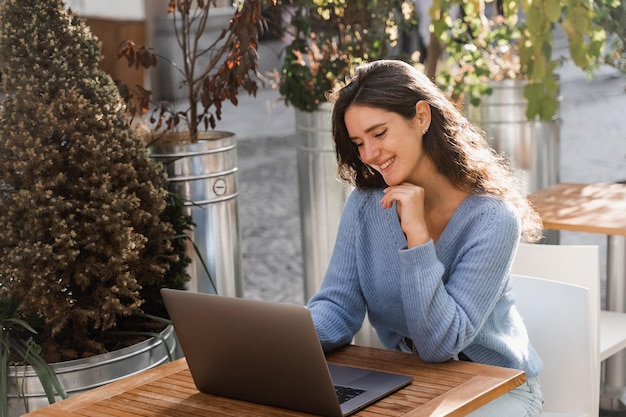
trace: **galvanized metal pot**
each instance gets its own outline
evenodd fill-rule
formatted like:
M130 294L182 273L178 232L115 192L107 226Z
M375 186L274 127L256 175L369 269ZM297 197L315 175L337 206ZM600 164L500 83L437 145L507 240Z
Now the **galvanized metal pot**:
M338 167L331 127L332 104L324 103L318 111L310 112L296 111L297 167L298 171L304 279L304 290L305 302L319 290L332 254L343 209L352 188L338 176ZM360 331L355 335L353 343L366 346L383 347L367 317L366 317Z
M171 325L161 332L161 338L154 337L132 346L92 357L50 364L68 395L72 396L157 366L169 361L168 350L172 358L183 357L180 349L173 326ZM18 417L27 412L47 406L48 402L45 392L32 366L14 366L9 369L8 391L9 417Z
M199 142L187 143L159 141L149 147L150 155L164 164L169 180L169 189L182 197L188 213L192 216L195 226L189 237L187 253L193 261L187 269L191 277L188 287L191 291L243 297L243 286L241 236L238 212L238 190L236 137L234 133L228 132L211 131L201 133ZM203 260L208 267L208 275L203 264ZM196 244L197 252L191 242Z
M303 259L305 302L319 289L329 262L336 238L339 222L345 202L351 190L349 186L339 179L330 119L333 105L325 102L318 111L312 112L296 111L296 125L297 159Z
M558 182L559 170L559 161L560 119L558 115L549 122L537 120L529 121L526 116L527 100L522 94L527 81L519 80L501 80L488 83L494 89L491 95L482 98L480 105L476 106L468 105L466 109L468 119L486 132L490 145L499 153L503 153L510 158L515 170L523 185L530 193Z

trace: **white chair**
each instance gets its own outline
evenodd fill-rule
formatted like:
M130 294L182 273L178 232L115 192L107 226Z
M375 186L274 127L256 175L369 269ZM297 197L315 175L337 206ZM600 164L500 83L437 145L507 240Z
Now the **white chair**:
M592 302L590 292L587 288L566 283L539 278L513 274L511 280L513 289L517 297L516 306L525 322L531 342L543 360L544 366L540 379L545 399L543 416L578 416L597 417L599 413L599 385L600 371L597 353L597 339L594 334L592 318Z
M626 314L612 311L601 310L600 272L599 259L599 248L595 245L553 245L520 243L511 271L515 274L527 275L565 282L589 288L592 302L592 313L597 317L592 317L592 323L598 323L598 328L594 330L598 336L599 342L598 346L600 362L625 348L626 348Z

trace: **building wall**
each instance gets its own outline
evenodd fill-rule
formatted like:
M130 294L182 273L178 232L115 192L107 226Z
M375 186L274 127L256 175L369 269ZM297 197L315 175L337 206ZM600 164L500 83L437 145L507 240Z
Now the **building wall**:
M144 86L144 69L129 68L125 59L117 59L117 52L122 41L130 39L139 45L147 45L146 32L146 9L145 0L65 0L66 5L86 19L93 33L102 43L102 52L103 58L99 66L109 73L115 80L119 79L132 86L138 84ZM167 8L167 0L150 0L152 4L157 4Z
M133 21L144 20L146 15L145 10L144 0L65 0L66 5L82 16L89 17L95 17L100 19ZM164 3L163 7L167 7L166 0L152 0L153 3Z
M146 45L146 25L144 21L129 21L111 20L103 18L87 17L87 23L90 27L93 34L98 37L102 44L102 51L103 58L100 63L100 67L109 73L114 80L121 80L131 86L139 85L144 86L144 70L128 66L126 59L118 59L117 55L120 43L125 40L132 40L139 45Z

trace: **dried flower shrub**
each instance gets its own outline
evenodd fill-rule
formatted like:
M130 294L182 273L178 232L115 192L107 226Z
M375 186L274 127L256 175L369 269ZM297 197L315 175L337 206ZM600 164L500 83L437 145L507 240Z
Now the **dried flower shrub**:
M265 26L262 10L262 0L239 0L234 2L237 6L228 26L222 29L217 39L207 44L205 37L211 12L216 6L216 0L168 0L168 13L172 15L177 44L182 54L182 62L174 62L172 58L160 54L156 49L137 44L131 40L122 41L117 58L125 58L129 66L137 68L148 68L156 66L159 61L171 65L182 77L181 87L186 93L185 103L181 106L175 103L153 101L152 92L138 85L130 86L121 81L117 84L132 116L149 115L147 121L154 132L176 131L182 128L189 132L188 136L177 136L185 141L197 142L199 131L214 129L221 118L222 102L229 101L236 106L238 102L238 94L242 90L255 97L258 89L258 56L259 34Z
M166 178L161 165L149 157L143 141L129 125L124 104L112 79L97 66L101 57L99 43L81 18L65 8L61 0L5 0L0 9L0 61L5 63L2 72L3 89L7 95L0 109L0 267L0 302L16 303L17 314L33 323L41 338L51 337L59 347L58 358L89 355L105 350L100 338L102 332L116 327L122 319L140 311L145 300L144 291L162 285L170 265L179 261L171 243L176 233L171 223L161 220L160 215L166 207Z

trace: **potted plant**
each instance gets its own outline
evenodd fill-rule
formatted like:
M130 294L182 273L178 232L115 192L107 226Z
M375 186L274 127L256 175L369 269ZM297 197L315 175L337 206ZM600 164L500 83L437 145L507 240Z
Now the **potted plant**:
M358 65L368 61L395 56L410 60L411 56L401 56L397 43L401 33L416 24L416 14L411 1L397 0L370 1L364 0L344 1L326 0L292 0L282 5L289 14L286 25L286 36L292 39L284 50L283 65L277 80L279 91L286 104L295 107L299 189L305 290L306 300L316 292L323 278L335 240L340 216L350 188L337 178L337 165L332 138L330 118L331 106L327 99L327 94L344 81Z
M180 88L184 90L184 104L153 101L151 91L118 83L125 99L132 102L134 97L139 106L128 106L137 114L150 113L149 121L152 131L183 131L184 135L160 136L157 140L174 140L180 142L198 142L202 137L202 132L215 127L221 116L223 102L228 101L236 105L241 88L253 96L258 89L257 69L258 65L258 36L263 29L262 0L245 0L237 2L227 26L217 31L217 38L204 38L211 15L218 8L213 0L168 0L168 13L171 17L177 44L182 55L181 62L177 63L170 57L164 56L153 48L135 44L132 40L123 41L120 46L118 56L127 60L129 66L148 68L156 67L159 61L164 61L172 66L182 79Z
M403 0L364 1L306 0L291 0L282 4L289 15L286 24L287 36L292 39L283 52L284 60L279 79L279 91L287 105L292 105L299 111L311 112L319 109L322 104L327 102L327 94L359 65L365 62L393 56L410 59L410 56L401 56L396 47L401 33L413 27L418 22L412 2Z
M14 395L33 388L31 374L43 376L42 383L58 375L57 393L60 397L86 388L67 385L72 381L87 382L88 388L154 365L154 360L166 361L175 349L173 329L160 321L146 320L144 313L164 314L159 292L160 287L183 288L189 277L183 270L188 260L180 250L180 236L190 225L190 218L182 212L182 202L169 194L163 167L148 155L144 142L130 125L121 98L112 79L98 68L101 48L83 21L59 0L5 0L0 7L0 57L5 98L0 109L0 230L3 237L0 243L0 343L0 416L20 415L30 407L43 404L36 397L17 401ZM87 379L75 375L88 367L104 380ZM42 397L44 404L57 398L50 389ZM117 368L104 370L100 366L117 361ZM144 349L147 362L129 354L139 354ZM13 365L24 362L34 364L34 368ZM145 340L145 333L160 336ZM160 340L167 339L167 352Z
M493 149L510 157L519 177L529 191L535 191L558 181L559 157L559 88L557 68L563 57L555 56L553 49L555 28L560 27L567 37L570 57L576 65L590 73L596 68L605 38L604 30L594 22L594 8L592 3L585 0L565 1L559 0L523 2L521 11L517 2L488 2L481 0L474 2L459 2L455 0L434 0L431 12L434 50L438 44L448 54L442 72L431 66L429 75L449 94L452 100L464 107L470 120L485 129ZM460 8L459 17L451 18L453 7Z
M565 1L560 0L523 2L521 11L517 2L487 2L483 0L467 3L451 0L435 0L430 10L433 32L449 56L445 73L452 75L445 79L438 77L444 87L451 89L456 97L461 93L468 95L464 98L477 105L483 95L491 93L489 89L476 89L477 85L491 80L504 79L523 79L528 81L523 91L528 103L526 114L529 121L538 118L549 122L556 114L558 106L556 98L558 87L555 71L562 57L553 56L554 31L559 25L567 37L570 58L577 66L586 71L592 71L597 65L606 37L604 30L594 19L595 11L593 3L585 0ZM452 18L450 12L454 5L460 7L462 17Z
M181 58L178 62L154 49L137 45L131 39L121 43L118 56L127 60L130 66L150 68L161 62L167 63L179 74L184 95L182 103L155 102L150 91L141 86L131 87L119 82L119 88L134 115L144 114L148 129L149 148L152 156L166 165L170 191L181 195L196 226L189 234L189 242L197 244L198 252L190 246L189 254L192 259L190 289L203 292L218 292L224 295L243 296L243 281L241 266L240 234L237 209L237 189L236 142L234 133L213 130L221 118L222 104L227 100L236 106L240 90L253 94L257 92L258 36L264 25L261 0L241 0L231 12L232 16L226 26L217 30L209 27L211 15L215 13L217 2L206 0L169 0L167 4ZM209 29L213 29L214 37L205 35ZM201 259L207 260L207 269ZM213 288L211 277L217 283Z
M612 66L622 73L626 73L626 56L625 52L626 42L626 3L622 1L608 2L598 0L594 3L596 6L596 20L607 32L610 36L606 52L603 57L603 63Z

